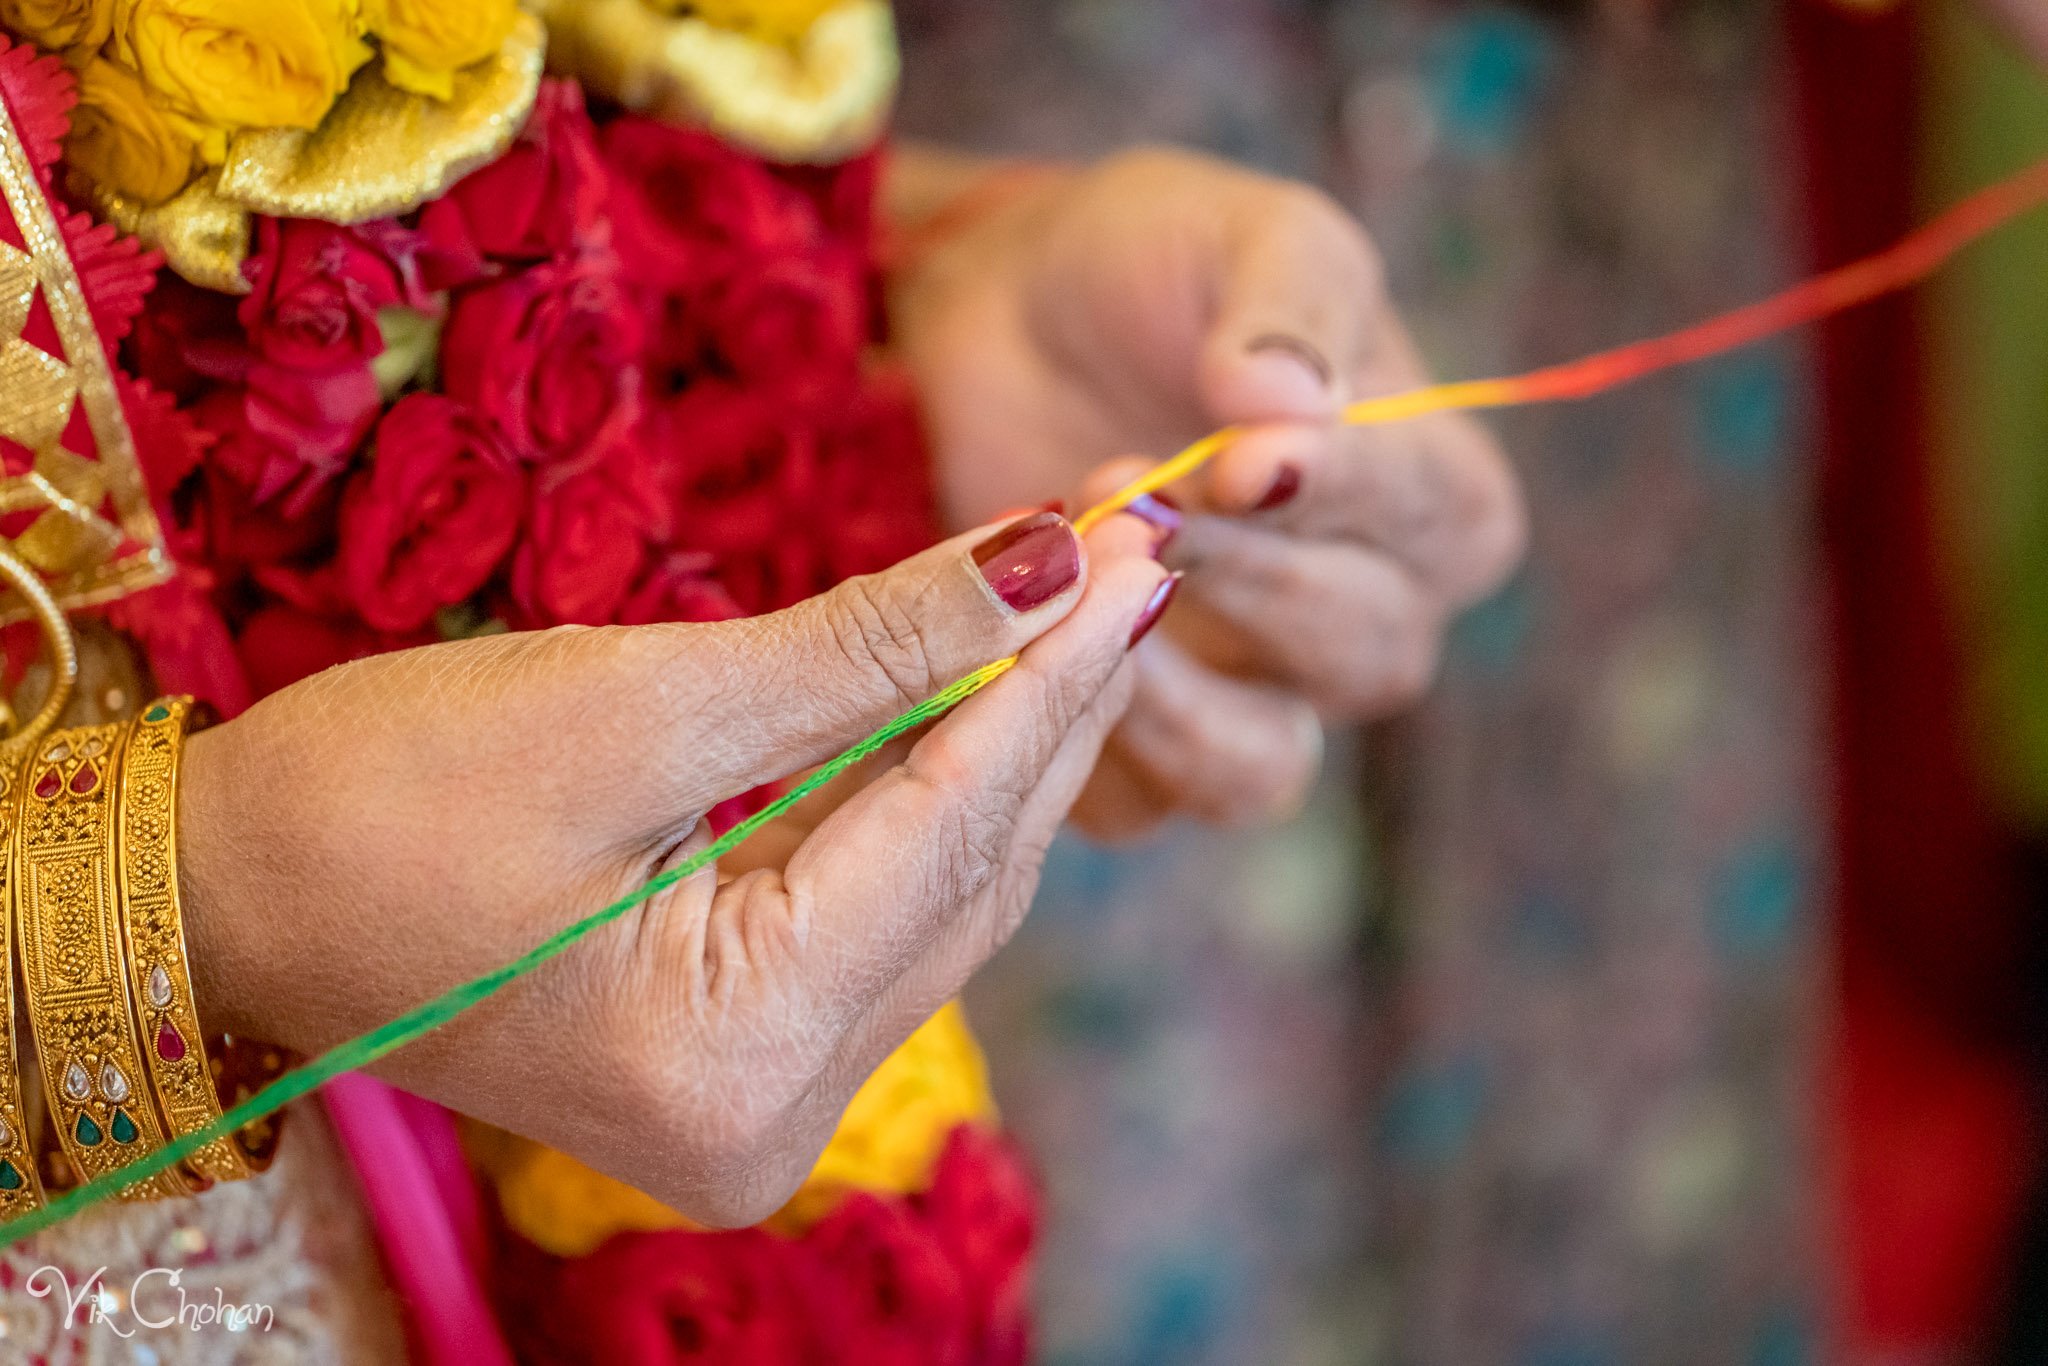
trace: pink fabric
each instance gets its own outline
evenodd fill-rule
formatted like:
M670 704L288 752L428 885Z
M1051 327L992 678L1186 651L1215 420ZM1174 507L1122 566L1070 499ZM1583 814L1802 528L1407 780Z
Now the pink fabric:
M322 1093L334 1129L357 1174L391 1281L404 1307L418 1366L510 1366L514 1360L492 1311L481 1273L485 1241L481 1206L449 1113L364 1075L349 1072L328 1083Z

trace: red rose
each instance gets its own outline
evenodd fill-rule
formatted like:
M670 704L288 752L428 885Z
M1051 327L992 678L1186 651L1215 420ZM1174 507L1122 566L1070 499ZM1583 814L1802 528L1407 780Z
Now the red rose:
M830 577L837 579L875 571L894 564L939 539L939 525L922 422L914 389L903 371L882 368L865 377L859 391L820 432L817 496L821 506L833 508L833 515L819 524Z
M493 421L518 455L533 461L588 461L623 437L637 416L639 331L636 318L620 294L613 259L602 253L587 254L532 266L510 277L465 291L458 298L441 346L443 389Z
M680 621L703 622L728 620L744 615L720 581L712 556L701 552L671 552L653 560L616 614L618 624L633 625Z
M674 127L644 116L626 115L610 121L601 132L601 149L613 177L612 204L619 248L635 281L682 283L717 278L733 258L805 250L822 237L816 214L801 192L777 180L758 159L733 148L708 133Z
M866 333L865 292L857 261L845 252L824 249L780 255L737 265L707 303L711 318L710 341L715 354L743 384L787 383L801 396L814 398L823 387L845 383L855 368Z
M299 516L343 469L379 414L382 401L369 371L304 372L265 365L253 369L248 387L220 387L200 400L189 412L215 442L208 464L240 483L258 506L281 500L288 515Z
M814 206L827 233L850 243L871 244L874 234L874 208L881 174L883 149L879 147L843 162L826 166L788 166L777 168L777 176L803 193Z
M813 431L767 395L705 380L660 405L643 427L640 443L671 484L668 500L676 512L675 547L710 552L732 597L748 614L771 610L821 590L819 544L822 520L837 514L817 504L817 440Z
M380 421L369 465L352 479L340 512L338 563L342 585L364 622L382 631L399 632L425 627L438 609L460 602L479 590L511 548L522 510L524 476L492 430L457 402L436 394L412 394L401 399Z
M792 1245L756 1229L713 1233L686 1231L619 1234L585 1257L550 1261L553 1274L538 1286L529 1274L516 1292L511 1319L522 1337L523 1356L566 1366L738 1366L793 1366L818 1360L809 1326L816 1309L792 1282Z
M427 206L420 218L421 231L453 255L481 261L484 256L527 261L567 254L578 248L602 243L606 225L606 175L580 87L570 80L545 81L521 136L503 156L459 182L447 195Z
M237 301L231 296L189 284L169 271L161 273L123 349L123 358L155 388L175 395L182 402L190 402L205 391L211 381L244 376L247 366L247 343L236 315Z
M323 371L364 366L384 349L377 312L402 302L407 297L400 271L389 257L352 229L312 220L267 218L259 220L257 248L243 269L252 286L237 313L253 350L271 364L292 370Z
M581 470L544 472L534 480L525 536L514 557L510 579L511 592L524 624L612 624L626 595L638 582L646 555L647 504L621 481L630 471L618 468L640 452L628 449L624 459L607 460Z
M322 616L283 605L271 605L255 612L242 624L235 643L255 696L263 696L337 664L432 641L431 632L396 638L380 634L356 621Z
M931 1188L918 1199L966 1278L971 1299L979 1311L974 1360L987 1363L1022 1363L1029 1355L1029 1272L1037 1225L1035 1185L1017 1149L1001 1135L968 1123L952 1131L934 1172Z
M108 605L109 623L134 638L148 662L155 686L167 693L189 693L210 704L225 717L233 717L251 703L250 686L226 626L205 589L203 577L188 569L164 584Z
M814 1271L808 1296L819 1320L828 1327L827 1340L842 1349L830 1359L876 1366L958 1366L977 1359L969 1354L970 1336L978 1317L961 1274L935 1228L917 1218L906 1202L858 1191L806 1235L800 1245Z

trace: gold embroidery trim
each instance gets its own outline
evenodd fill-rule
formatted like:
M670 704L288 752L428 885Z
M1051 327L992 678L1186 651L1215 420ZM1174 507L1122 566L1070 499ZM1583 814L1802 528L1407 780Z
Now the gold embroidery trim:
M45 575L55 600L66 610L103 603L165 581L172 573L109 362L58 225L11 117L0 101L0 189L27 250L0 243L0 432L36 455L32 473L0 478L0 511L38 510L39 515L17 542L19 552ZM31 344L21 335L38 288L55 325L65 356L57 358ZM68 450L60 444L75 403L82 403L97 449L97 461ZM24 619L33 609L15 593L0 608L0 622ZM114 521L99 510L110 499ZM133 544L126 553L115 553L124 541Z

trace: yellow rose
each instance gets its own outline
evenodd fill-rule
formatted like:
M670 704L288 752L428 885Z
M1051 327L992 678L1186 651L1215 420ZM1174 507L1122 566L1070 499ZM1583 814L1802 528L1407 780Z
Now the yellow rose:
M368 31L379 39L383 49L385 77L396 87L442 99L452 96L452 73L496 54L508 37L517 16L517 0L364 0L363 13Z
M0 25L50 50L63 51L79 48L95 50L105 43L111 32L115 0L0 0Z
M151 206L181 191L192 176L198 151L194 138L159 107L137 74L105 58L95 58L78 73L78 101L64 149L68 163L100 184Z
M353 0L123 0L130 7L117 29L116 41L149 86L182 112L220 128L315 127L372 52L359 36Z
M693 13L710 24L784 42L793 42L803 37L818 17L838 4L841 0L652 0L656 7L669 12Z

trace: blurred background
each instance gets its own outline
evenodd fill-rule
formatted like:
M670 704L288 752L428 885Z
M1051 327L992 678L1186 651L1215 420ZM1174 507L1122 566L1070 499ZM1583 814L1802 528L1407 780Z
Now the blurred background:
M1313 807L1285 829L1231 838L1186 833L1131 853L1062 845L1030 923L969 995L1007 1119L1035 1153L1051 1198L1039 1284L1048 1363L1722 1363L2047 1361L2048 1221L2036 1218L2039 920L2048 781L2048 233L2039 220L2005 234L1915 297L1596 400L1493 418L1526 484L1536 531L1525 571L1459 626L1438 687L1412 719L1338 744ZM1387 258L1394 293L1441 377L1507 373L1683 324L1884 244L1945 199L2048 151L2043 80L1964 6L1639 0L1503 5L1400 0L898 0L907 64L901 131L997 153L1081 159L1147 139L1194 145L1323 185L1361 216Z

